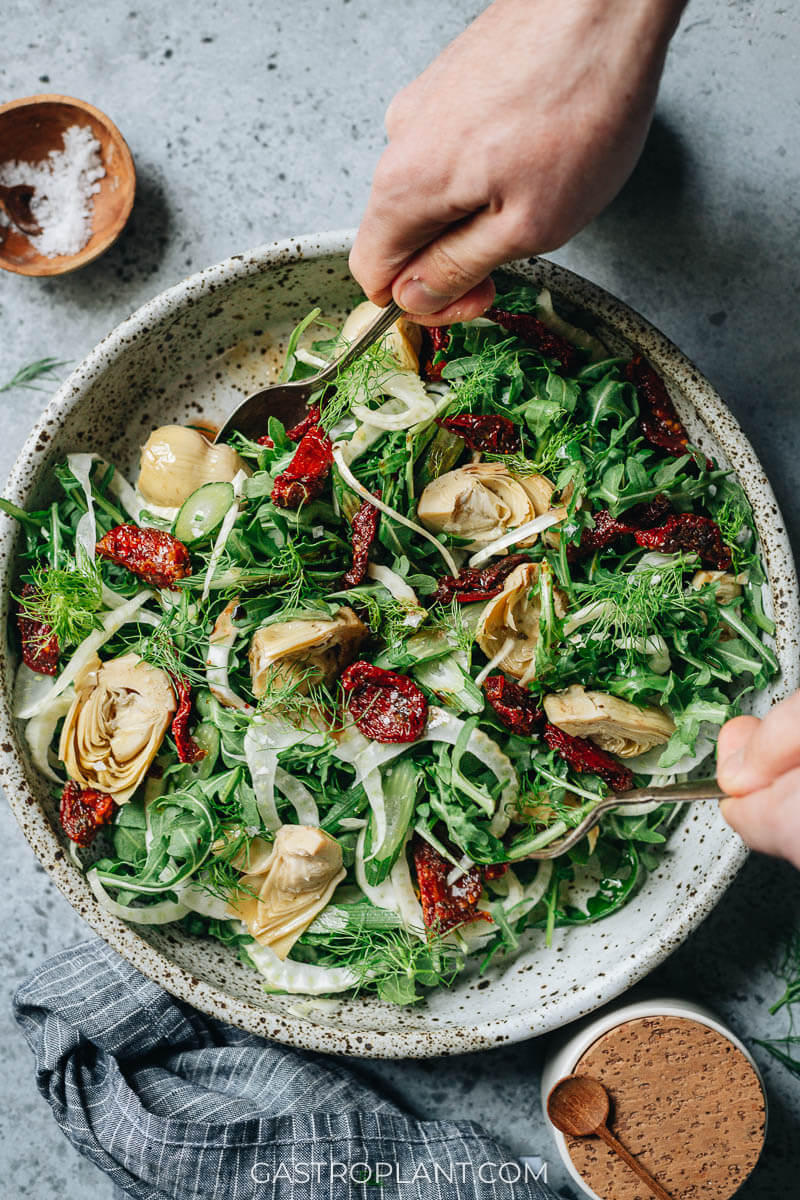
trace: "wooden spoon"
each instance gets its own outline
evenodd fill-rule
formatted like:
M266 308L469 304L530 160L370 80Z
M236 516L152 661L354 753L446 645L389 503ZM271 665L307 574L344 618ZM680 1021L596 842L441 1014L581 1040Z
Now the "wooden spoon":
M0 204L13 224L23 233L34 236L41 233L41 227L32 215L30 204L35 192L34 188L28 185L21 184L13 186L0 185Z
M606 1124L610 1113L610 1099L606 1088L598 1081L585 1076L571 1075L559 1081L550 1091L547 1101L547 1116L559 1131L572 1136L581 1137L593 1135L600 1137L650 1189L659 1200L674 1200L671 1196L611 1133Z

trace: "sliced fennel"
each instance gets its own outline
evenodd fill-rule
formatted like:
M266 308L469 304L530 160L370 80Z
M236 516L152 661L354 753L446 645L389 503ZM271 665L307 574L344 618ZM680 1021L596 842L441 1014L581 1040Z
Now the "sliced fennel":
M29 719L41 713L49 703L64 691L74 680L81 670L94 656L103 644L107 641L128 621L139 619L138 613L144 603L153 597L152 591L146 590L138 593L124 604L104 615L101 628L94 631L81 643L46 693L32 703L26 704L14 714L22 719Z

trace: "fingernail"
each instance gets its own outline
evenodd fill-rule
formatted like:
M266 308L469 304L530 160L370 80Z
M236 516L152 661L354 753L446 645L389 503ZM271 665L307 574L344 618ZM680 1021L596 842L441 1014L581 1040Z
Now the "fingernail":
M423 281L415 276L401 284L398 290L397 301L406 312L415 313L422 315L435 313L446 306L452 298L448 295L440 293L431 288Z

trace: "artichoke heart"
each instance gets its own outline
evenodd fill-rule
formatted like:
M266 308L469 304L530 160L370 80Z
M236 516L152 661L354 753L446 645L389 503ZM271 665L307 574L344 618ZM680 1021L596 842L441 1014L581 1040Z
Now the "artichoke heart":
M253 694L261 698L271 686L295 685L301 694L305 694L312 684L330 681L355 659L359 647L368 634L368 629L350 607L343 607L330 619L294 619L269 625L256 631L250 644L249 657Z
M176 708L176 700L168 673L146 663L132 652L104 663L95 656L76 678L74 699L64 721L59 746L59 756L64 762L68 776L83 785L110 794L119 805L127 801L142 781L158 751Z
M177 425L169 425L153 430L142 449L137 489L146 501L157 506L178 507L198 488L209 482L231 482L239 471L251 472L232 446L213 444L197 430Z
M693 589L698 590L707 585L715 585L715 592L717 603L723 605L729 604L741 597L742 593L742 583L746 581L746 576L735 576L728 572L717 570L699 570L692 576L691 585Z
M470 539L465 548L476 551L510 531L548 511L554 487L551 482L543 475L514 475L500 462L475 462L445 473L426 486L419 499L417 514L421 523L434 533L442 532ZM535 534L519 542L520 546L530 546L537 540Z
M419 373L419 354L422 343L422 327L401 316L389 329L382 339L382 343L396 361L400 368ZM359 337L375 319L381 311L378 306L369 301L365 301L356 306L347 318L341 332L342 339L350 344Z
M506 648L497 665L507 674L526 682L533 678L535 652L540 632L541 600L538 593L533 594L541 569L538 563L521 563L508 575L501 592L487 603L481 615L476 631L476 641L489 659L493 659ZM558 617L563 617L566 610L566 598L559 589L553 589L554 608Z
M674 722L666 710L651 706L641 707L606 693L586 690L581 685L573 685L564 691L546 696L543 702L548 720L569 735L588 738L603 749L624 758L634 757L668 741L675 730Z
M267 855L259 853L248 859L251 873L241 875L238 892L229 905L246 925L251 936L262 945L270 947L280 959L285 959L297 939L329 902L335 889L345 875L339 843L317 827L301 825L284 825L277 830L271 852Z

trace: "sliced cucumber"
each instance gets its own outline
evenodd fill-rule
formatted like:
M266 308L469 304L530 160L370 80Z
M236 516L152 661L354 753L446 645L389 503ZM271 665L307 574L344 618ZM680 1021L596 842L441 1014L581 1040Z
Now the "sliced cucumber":
M183 768L187 781L206 779L212 774L218 758L220 749L220 734L215 725L204 721L197 725L192 734L192 738L197 745L206 752L203 757L192 763L186 763Z
M207 537L216 531L234 502L235 498L232 484L228 482L212 482L203 485L197 489L184 501L175 520L174 535L182 542L188 545Z
M408 828L413 818L421 772L414 762L408 759L400 759L387 769L383 778L383 784L386 819L386 832L382 844L378 846L373 858L373 844L376 828L374 814L370 815L365 842L365 871L368 882L375 887L386 879L398 857Z

